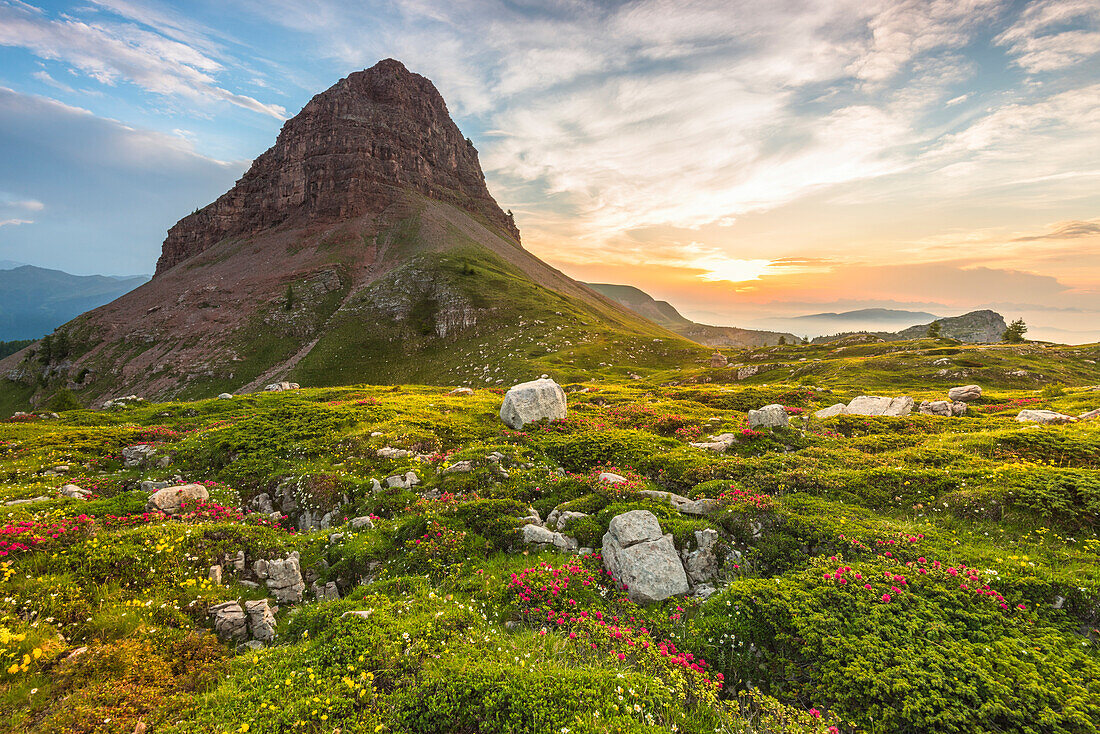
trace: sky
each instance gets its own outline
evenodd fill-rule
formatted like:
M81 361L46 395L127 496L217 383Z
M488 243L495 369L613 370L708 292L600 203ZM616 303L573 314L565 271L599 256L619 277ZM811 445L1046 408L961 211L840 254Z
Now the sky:
M80 0L76 2L0 1L0 258L85 274L151 273L168 227L226 191L309 98L348 74L391 56L436 83L458 125L475 142L494 198L515 214L526 248L579 280L633 284L704 323L783 328L792 315L876 307L918 310L946 316L986 307L1028 322L1031 337L1074 343L1100 341L1100 0L807 0L586 2L582 0L397 0L349 3L336 0Z

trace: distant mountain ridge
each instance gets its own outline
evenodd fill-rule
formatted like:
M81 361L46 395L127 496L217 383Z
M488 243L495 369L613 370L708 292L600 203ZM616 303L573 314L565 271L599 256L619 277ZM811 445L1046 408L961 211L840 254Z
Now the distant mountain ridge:
M896 321L900 323L911 323L915 321L933 321L939 318L937 315L925 312L883 308L868 308L842 312L827 312L791 317L786 320L801 321Z
M0 268L0 341L8 341L39 338L82 313L105 304L143 284L149 278L142 276L120 277L99 275L81 276L29 265L19 265L13 268Z
M932 323L937 321L940 325L940 336L950 338L969 343L993 343L1001 341L1007 325L1002 315L992 310L984 309L963 314L959 316L935 319L927 323L915 325L896 332L867 332L855 331L817 337L811 341L816 344L827 343L858 334L868 334L889 341L897 341L921 338L927 336Z
M684 317L668 302L655 300L648 294L633 286L613 284L587 283L587 286L650 320L700 344L716 347L751 347L775 345L782 339L788 343L801 342L800 338L791 333L774 331L746 329L737 327L699 324Z

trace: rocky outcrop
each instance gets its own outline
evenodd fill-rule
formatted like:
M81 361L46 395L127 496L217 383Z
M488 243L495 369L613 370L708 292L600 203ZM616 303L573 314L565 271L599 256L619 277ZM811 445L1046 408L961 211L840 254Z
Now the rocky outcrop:
M504 423L514 430L521 430L525 425L542 419L557 420L564 419L567 414L567 405L565 393L555 381L544 377L540 379L515 385L506 394L500 412L500 416Z
M263 569L266 585L279 603L298 603L302 601L304 591L306 587L301 574L297 553L295 552L285 559L279 559L267 561ZM256 568L257 577L261 575L261 570Z
M918 411L920 414L941 416L946 417L955 417L963 415L968 411L968 405L964 402L955 402L948 400L939 400L935 401L922 401L918 407Z
M847 405L843 403L838 403L815 412L814 417L821 419L825 419L841 415L846 413Z
M608 532L603 536L602 556L605 567L612 577L626 586L628 597L637 603L648 603L687 593L689 589L687 576L670 536L663 535L655 514L645 510L635 510L614 517L610 523Z
M452 121L443 98L428 79L408 71L400 62L389 58L364 71L353 73L311 100L300 113L285 124L274 146L258 157L233 188L211 204L181 220L169 230L156 270L156 276L224 239L247 236L282 225L334 222L383 211L392 201L392 188L412 189L427 196L457 205L480 216L519 243L519 233L511 216L503 212L488 193L475 148Z

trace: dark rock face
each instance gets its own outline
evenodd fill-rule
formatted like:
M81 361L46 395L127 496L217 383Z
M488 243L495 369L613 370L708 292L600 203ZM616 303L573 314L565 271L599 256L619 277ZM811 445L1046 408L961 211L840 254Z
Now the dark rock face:
M382 211L393 199L393 187L407 188L466 209L519 242L519 232L510 216L502 211L488 192L475 148L463 136L450 117L444 100L429 79L408 71L399 61L387 59L364 71L353 73L310 101L299 114L285 124L274 146L257 158L249 170L231 190L203 209L181 220L169 230L156 271L157 275L228 237L251 235L280 225L336 222Z

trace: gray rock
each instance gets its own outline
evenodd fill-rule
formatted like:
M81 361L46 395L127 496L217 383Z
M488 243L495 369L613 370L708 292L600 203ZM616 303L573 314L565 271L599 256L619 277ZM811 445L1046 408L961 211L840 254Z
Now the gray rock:
M262 580L266 580L268 576L268 562L264 559L257 559L253 564L253 574L258 578Z
M468 387L459 387L449 392L450 395L463 396L469 396L474 394L474 390Z
M615 473L607 472L603 472L598 475L598 481L614 485L626 483L628 480L623 476Z
M559 531L563 530L568 522L574 519L589 517L586 513L571 511L562 511L554 518L553 525Z
M877 396L859 396L851 401L846 408L846 414L873 416L904 416L910 414L916 402L910 396L902 396L893 398Z
M267 574L266 585L279 603L298 603L302 601L302 595L306 587L302 578L298 559L293 554L286 559L269 561L267 565Z
M150 493L155 492L156 490L165 488L172 485L166 481L160 481L146 480L141 482L140 489L145 492Z
M351 529L362 530L364 529L368 530L374 528L374 524L369 516L354 517L350 522Z
M146 444L140 444L132 446L128 446L122 449L121 454L125 468L136 468L141 466L146 463L155 452L155 448Z
M180 513L184 503L192 505L198 502L206 502L209 498L209 494L206 488L198 484L188 484L160 489L153 493L147 501L146 510L151 512L158 511L171 515Z
M544 547L549 546L564 552L576 552L579 546L576 540L538 525L528 524L523 526L522 533L523 542Z
M1050 410L1043 410L1025 409L1020 412L1015 419L1019 422L1032 422L1047 425L1054 425L1075 422L1078 418Z
M655 499L666 501L679 511L685 514L697 516L704 516L713 513L717 508L716 500L708 498L701 498L694 500L674 493L655 490L642 490L640 494Z
M741 367L737 370L736 377L737 381L743 380L756 375L761 368L757 365L750 365Z
M635 510L617 516L611 520L608 532L603 537L603 563L611 576L626 586L628 597L637 603L647 603L687 593L689 589L688 578L670 537L663 535L656 517L649 511Z
M218 586L222 585L222 581L223 567L220 565L214 565L209 568L208 578L213 584Z
M814 413L814 416L819 419L826 419L847 413L847 405L843 403L838 403L831 406L819 410Z
M340 598L339 590L335 582L329 582L322 586L319 582L314 582L310 589L317 600L334 600Z
M275 636L276 619L274 613L277 610L272 608L267 599L246 601L244 606L248 617L251 635L253 639L263 642L271 642Z
M1090 420L1100 418L1100 408L1080 414L1078 417L1078 420Z
M247 617L245 612L238 601L228 601L210 607L208 612L213 618L214 629L219 638L233 640L244 640L248 638Z
M74 484L66 484L59 489L59 494L62 496L73 499L82 500L87 500L91 493L89 490L85 490Z
M376 494L382 491L383 488L380 482L377 479L373 478L371 480L371 493Z
M757 410L749 410L747 416L749 427L755 429L769 429L777 427L784 427L789 425L789 417L784 406L777 404L771 404Z
M961 386L949 388L948 397L951 401L969 403L982 397L982 389L979 385L970 385Z
M500 417L506 425L514 430L519 430L528 424L542 419L559 420L567 417L567 403L565 393L559 385L551 379L541 379L519 384L509 389L505 396L500 412Z
M251 500L250 505L253 511L263 514L271 514L275 510L270 495L265 492L258 495Z
M300 389L300 385L297 383L282 381L282 382L270 384L263 389L270 392L277 392Z
M377 455L381 458L399 459L411 456L412 452L404 449L400 449L392 447L384 447L376 451Z
M244 571L246 566L246 559L244 550L239 550L232 560L232 564L236 572L240 573Z
M716 436L711 436L709 441L691 443L692 446L720 453L725 452L736 440L735 434L729 433L723 433Z
M222 393L218 395L218 399L226 400L234 398L233 397L233 395L229 393Z
M719 538L718 532L710 528L698 530L694 533L697 547L694 551L681 551L685 571L692 585L696 585L716 580L719 572L719 564L716 551Z
M475 467L473 461L467 460L461 460L443 469L443 474L468 473L474 471Z

